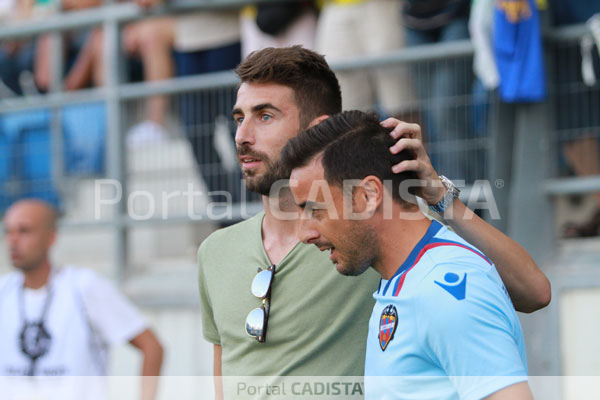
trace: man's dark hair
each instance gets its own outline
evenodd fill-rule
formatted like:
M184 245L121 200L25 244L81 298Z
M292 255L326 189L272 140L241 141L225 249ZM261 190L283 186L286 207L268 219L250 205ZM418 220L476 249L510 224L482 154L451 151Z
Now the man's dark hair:
M282 151L282 162L288 171L305 166L316 156L321 153L325 179L330 183L343 187L343 181L351 179L362 179L370 175L378 177L382 181L391 181L393 185L392 196L394 201L406 205L408 199L402 199L399 189L401 183L408 179L418 179L416 172L410 171L397 174L393 173L392 166L402 161L414 159L414 153L405 150L395 155L388 150L396 141L390 134L391 130L380 125L378 115L373 113L366 113L359 111L346 111L330 117L319 124L301 133L289 141ZM413 195L415 190L408 190Z
M335 75L328 65L323 56L300 46L282 48L268 48L251 53L235 70L242 83L272 83L279 84L289 87L293 90L296 103L299 109L301 128L306 129L312 120L322 115L331 115L341 112L342 108L341 92L339 84Z

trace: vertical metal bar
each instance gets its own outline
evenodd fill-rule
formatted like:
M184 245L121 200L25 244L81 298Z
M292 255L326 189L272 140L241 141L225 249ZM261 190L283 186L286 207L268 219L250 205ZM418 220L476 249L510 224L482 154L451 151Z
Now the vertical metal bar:
M514 122L515 116L514 105L502 103L496 94L494 103L489 107L494 109L491 112L489 124L490 134L490 150L488 153L488 178L491 184L492 190L500 215L500 219L492 219L487 213L488 222L503 232L507 233L510 210L509 201L510 194L512 187L512 160L514 137Z
M550 104L546 102L537 104L521 104L514 106L515 123L514 152L512 159L512 185L508 205L508 235L526 248L540 266L546 266L555 253L554 238L554 211L552 201L544 192L542 183L553 174L552 169L551 125L548 117ZM554 288L553 303L546 311L532 316L521 317L522 326L524 331L528 350L529 370L530 375L560 376L560 357L558 315L559 311L556 288ZM505 144L502 139L498 144Z
M510 199L511 217L509 221L509 234L527 249L539 265L549 267L548 263L556 253L554 226L555 212L552 201L546 194L541 185L548 178L556 176L556 128L552 85L555 68L552 47L547 47L545 55L550 91L549 99L543 103L518 105L515 110L515 148L512 166L514 183ZM529 370L530 375L557 376L561 374L560 331L560 299L562 292L560 285L564 278L559 271L545 270L553 284L552 302L546 310L521 318L528 350ZM560 393L560 381L554 380L554 392Z
M554 215L551 199L546 196L542 183L551 176L551 151L550 139L551 125L548 118L550 114L549 102L535 104L520 104L516 110L515 147L513 158L513 185L510 202L509 232L511 237L524 246L539 264L543 264L551 259L554 253L554 225L552 216Z
M121 122L120 101L118 88L120 73L120 42L118 21L114 20L105 20L103 27L103 65L105 81L107 116L107 130L106 161L108 177L120 183L123 196L116 205L116 210L113 214L114 230L114 257L113 276L120 282L125 275L128 257L128 235L125 219L127 215L127 205L126 164Z
M49 142L50 140L51 171L52 185L56 186L62 200L68 199L64 194L65 163L64 156L64 139L62 123L62 111L61 107L51 107L50 133ZM62 32L57 32L50 33L50 64L51 72L50 93L60 93L63 89L64 51Z

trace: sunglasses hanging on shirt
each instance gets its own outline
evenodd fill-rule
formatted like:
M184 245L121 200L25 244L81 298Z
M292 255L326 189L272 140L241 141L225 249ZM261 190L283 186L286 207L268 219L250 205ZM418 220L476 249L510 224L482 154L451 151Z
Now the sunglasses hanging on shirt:
M258 342L263 343L266 341L267 328L270 308L270 301L271 289L275 272L275 265L273 264L264 270L258 268L257 274L254 278L251 287L251 291L253 295L262 300L261 306L250 311L246 319L245 330L248 335L256 338Z

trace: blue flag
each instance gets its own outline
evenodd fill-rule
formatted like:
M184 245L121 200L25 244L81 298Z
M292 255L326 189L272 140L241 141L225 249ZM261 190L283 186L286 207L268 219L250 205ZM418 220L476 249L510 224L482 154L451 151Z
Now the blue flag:
M540 30L539 15L533 0L496 0L495 2L493 46L500 79L499 93L502 100L506 102L535 102L544 100L546 96L546 82L541 35Z

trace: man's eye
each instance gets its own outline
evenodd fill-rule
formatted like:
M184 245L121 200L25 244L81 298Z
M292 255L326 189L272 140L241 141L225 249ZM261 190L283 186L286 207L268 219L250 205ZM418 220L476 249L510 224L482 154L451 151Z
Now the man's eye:
M243 123L244 118L242 117L235 117L233 118L236 125L241 125L242 121Z
M323 215L325 210L321 208L313 208L312 211L312 217L315 219L319 220L321 219Z
M262 114L260 117L261 120L266 122L267 121L271 120L272 118L273 117L268 114Z
M313 209L309 206L307 206L303 208L302 212L302 216L304 219L308 219L312 218Z

